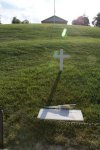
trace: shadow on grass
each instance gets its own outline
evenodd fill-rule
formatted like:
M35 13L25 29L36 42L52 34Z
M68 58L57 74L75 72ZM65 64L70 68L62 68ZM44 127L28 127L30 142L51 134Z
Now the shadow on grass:
M56 91L58 83L59 83L60 78L62 71L59 71L55 81L51 90L51 92L49 96L47 101L47 105L50 105L52 103L53 97Z

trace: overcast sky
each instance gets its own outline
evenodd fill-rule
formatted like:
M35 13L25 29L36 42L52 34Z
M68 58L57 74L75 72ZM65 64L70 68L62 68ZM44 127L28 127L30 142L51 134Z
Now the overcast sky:
M54 0L0 0L0 10L1 22L4 23L11 23L12 18L15 16L21 20L21 21L27 19L32 23L40 23L42 19L43 20L53 15L54 13ZM69 24L70 24L72 20L77 18L79 16L84 14L89 17L90 21L92 21L93 17L95 17L100 10L100 0L55 0L56 2L56 15L63 18L64 19L68 20Z

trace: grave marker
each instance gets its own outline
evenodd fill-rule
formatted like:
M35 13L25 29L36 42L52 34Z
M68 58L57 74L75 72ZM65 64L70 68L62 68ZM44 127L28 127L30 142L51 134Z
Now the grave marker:
M40 109L40 110L37 118L41 119L45 119L58 120L65 120L68 121L66 120L75 121L83 121L83 117L81 111L82 110L75 110L61 109L51 109L53 108L49 109L44 108Z
M39 113L37 117L37 118L42 119L48 119L59 120L63 120L78 121L82 121L84 120L83 117L81 110L76 110L72 108L76 105L74 104L64 104L66 105L51 106L47 106L44 108L40 109ZM64 55L63 53L63 49L60 49L60 55L56 54L58 53L54 54L54 58L59 58L60 60L60 73L63 69L63 60L66 58L70 58L70 55Z
M60 55L54 54L54 58L59 58L60 60L60 71L64 70L63 69L63 62L65 58L70 58L70 55L64 55L63 53L63 49L60 49Z

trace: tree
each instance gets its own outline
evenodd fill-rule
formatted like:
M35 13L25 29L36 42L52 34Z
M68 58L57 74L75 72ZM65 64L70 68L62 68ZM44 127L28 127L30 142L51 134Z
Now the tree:
M95 18L94 16L94 20L92 22L93 25L99 27L100 27L100 11Z
M88 17L84 16L84 25L87 26L90 24Z
M72 24L75 25L81 25L88 26L89 25L89 21L88 17L84 16L79 16L78 18L72 21Z
M13 17L12 22L12 24L20 24L22 22L20 20L15 17Z
M29 21L27 19L23 21L22 20L22 24L29 24Z

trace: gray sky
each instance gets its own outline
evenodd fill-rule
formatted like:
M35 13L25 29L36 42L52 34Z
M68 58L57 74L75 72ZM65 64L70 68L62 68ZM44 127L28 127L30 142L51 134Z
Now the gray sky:
M42 19L43 20L53 15L54 13L54 0L0 0L0 11L1 19L2 23L11 23L11 21L14 16L18 17L21 21L27 19L32 23L40 23ZM56 2L56 15L63 18L64 19L68 20L69 24L70 24L72 20L77 18L79 16L85 14L89 17L90 21L92 21L93 17L95 17L100 10L100 0L55 0Z

